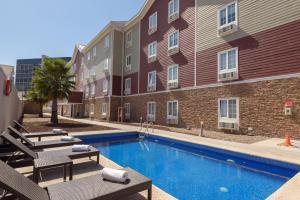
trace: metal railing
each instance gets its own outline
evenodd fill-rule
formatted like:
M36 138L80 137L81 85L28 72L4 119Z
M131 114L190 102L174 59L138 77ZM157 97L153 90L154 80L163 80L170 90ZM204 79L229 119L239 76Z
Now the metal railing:
M153 124L154 126L153 122L144 122L143 124L142 119L141 117L140 127L139 125L139 130L138 130L140 134L139 135L140 138L144 139L145 137L146 136L150 134L149 129L152 129L152 133L154 133L154 129Z

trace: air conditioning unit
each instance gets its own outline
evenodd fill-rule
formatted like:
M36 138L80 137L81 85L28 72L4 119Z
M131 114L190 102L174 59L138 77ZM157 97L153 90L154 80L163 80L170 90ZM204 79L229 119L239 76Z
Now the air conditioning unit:
M229 25L219 29L218 32L219 36L226 36L235 32L239 29L238 28L236 24L231 24Z
M125 119L128 120L130 119L130 113L125 113Z
M219 79L220 81L224 81L237 80L238 78L238 73L236 72L227 72L229 73L225 73L219 74Z
M102 113L101 116L102 119L106 119L107 117L107 113Z
M176 118L168 118L167 120L167 124L171 124L175 125L178 124L178 119Z
M168 54L169 56L179 53L179 47L173 47L175 48L168 49Z
M155 116L152 115L148 115L147 117L147 121L150 122L155 122Z
M157 31L157 25L156 27L150 28L149 27L148 34L150 35L155 32Z
M131 93L131 91L130 90L126 90L125 88L124 93L124 95L130 95Z
M231 123L223 122L219 122L219 128L222 129L237 130L238 130L238 124L236 123Z
M152 57L148 57L148 63L151 63L156 61L157 59L157 57L155 56L150 56Z
M172 15L168 17L168 23L170 23L178 19L179 19L179 13L176 13L172 14Z
M109 68L108 65L105 65L103 69L104 74L105 73L108 73L109 72Z
M107 95L108 94L108 90L104 90L103 92L102 90L102 95Z
M156 86L154 85L150 86L148 86L147 89L148 92L156 91Z
M168 88L171 89L179 88L178 87L178 82L169 82L168 84Z

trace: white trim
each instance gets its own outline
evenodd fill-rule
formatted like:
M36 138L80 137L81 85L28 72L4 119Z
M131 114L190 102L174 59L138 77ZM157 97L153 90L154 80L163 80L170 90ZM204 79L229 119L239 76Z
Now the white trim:
M152 86L154 86L156 89L156 70L148 72L148 76L147 87ZM149 85L149 80L150 74L151 74L154 73L155 81L154 85Z
M233 48L229 49L219 52L218 51L217 58L217 65L218 65L217 67L218 71L217 76L218 74L218 81L220 81L219 79L219 75L222 74L232 72L236 72L238 73L239 69L238 71L239 65L239 51L238 47ZM236 52L236 67L233 69L228 69L228 52L233 51L231 50L235 50ZM220 59L222 54L225 54L226 52L226 69L224 70L220 70L220 63L221 65Z
M179 112L179 101L177 100L169 100L171 101L167 101L167 119L174 119L178 120ZM177 111L177 116L169 115L169 103L173 103L176 102L177 104L177 109L176 107Z
M133 37L132 33L132 30L128 30L130 31L127 31L125 35L126 35L125 38L125 42L126 46L125 44L126 48L127 48L131 47L133 44L133 40L132 35ZM127 40L128 38L129 33L131 36L131 40L129 41Z
M158 15L157 11L155 12L148 17L148 30L156 28L157 31L158 23ZM155 23L156 26L151 27L150 25L152 24L150 24L151 20L155 15L156 17L156 22L155 20L156 25Z
M237 123L239 126L239 112L240 108L239 105L239 97L225 97L223 98L218 98L218 123L222 122L229 123ZM227 102L227 114L229 114L229 105L228 101L231 100L236 100L236 116L235 120L233 117L232 119L228 118L229 117L223 118L221 117L220 106L220 101L222 100L226 100Z
M114 31L110 32L109 36L111 41L109 42L111 43L110 54L111 57L106 59L111 59L107 61L108 63L108 68L110 69L108 69L110 74L108 75L110 75L109 86L109 90L108 94L111 95L112 95L113 78L113 74L114 60L113 45L114 47L114 34L115 32Z
M195 0L194 5L195 5L194 10L194 14L195 12L194 17L195 17L194 22L195 29L194 32L195 41L194 42L194 87L198 86L197 85L197 14L198 2L199 1Z
M102 103L101 106L101 115L105 115L106 116L108 112L108 107L107 103ZM102 112L104 111L102 110L106 110L106 112ZM104 109L104 108L105 108L106 109Z
M127 78L125 79L124 88L124 94L126 91L126 96L131 94L131 78ZM129 88L128 85L128 84L129 84ZM126 83L128 82L130 83Z
M284 75L274 76L259 78L244 80L240 81L223 83L224 82L209 84L201 85L194 87L195 86L189 87L179 88L177 89L167 90L152 92L150 94L150 92L135 94L129 95L127 95L131 97L134 96L138 96L158 94L172 92L183 91L192 90L209 88L220 87L231 85L243 84L260 82L264 81L268 81L284 79L295 78L300 78L300 73L293 73L295 74L290 74Z
M141 38L140 40L141 30L141 24L139 21L139 32L138 47L138 66L139 64L138 69L138 95L140 92L140 44Z
M148 53L147 57L150 58L158 56L157 55L157 41L155 41L149 44L148 45ZM150 54L150 49L152 45L155 45L155 54L151 55Z
M156 119L156 102L154 101L150 101L148 102L147 103L147 118L153 118L153 121L157 120ZM149 114L149 106L150 104L154 104L153 110L154 108L154 114Z
M218 30L223 28L232 24L238 25L238 5L237 1L233 1L219 8L218 9L217 16L218 14L217 20L218 20L217 24ZM235 4L235 21L228 23L228 6L233 5L231 4ZM224 9L226 9L226 23L224 25L220 25L220 11Z
M125 72L127 72L131 71L132 67L131 69L132 65L132 54L131 53L127 55L125 59ZM130 63L128 66L127 61L127 60L130 56Z
M178 2L178 11L174 12L171 16L170 13L170 9L169 11L170 7L170 3L171 5L172 1L175 6L174 1L176 0L170 0L168 4L168 17L172 16L176 14L178 14L179 16L180 10L180 2L181 1L177 0Z

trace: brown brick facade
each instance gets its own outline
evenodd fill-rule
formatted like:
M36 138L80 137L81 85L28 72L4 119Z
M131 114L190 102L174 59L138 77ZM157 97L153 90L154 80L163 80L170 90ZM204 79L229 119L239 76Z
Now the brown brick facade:
M236 84L219 87L215 87L182 91L135 96L124 98L124 103L131 103L131 121L138 122L140 117L146 118L147 108L147 101L156 101L156 124L161 124L166 125L167 103L168 100L179 100L179 127L194 127L198 120L203 121L206 130L220 131L218 128L218 98L227 97L239 97L239 109L240 133L246 134L249 127L253 128L253 134L260 135L281 137L287 132L299 131L300 127L300 78L291 78L278 80L264 81L253 83ZM293 108L293 116L289 117L284 115L284 101L292 101L296 104ZM293 137L300 138L299 133Z

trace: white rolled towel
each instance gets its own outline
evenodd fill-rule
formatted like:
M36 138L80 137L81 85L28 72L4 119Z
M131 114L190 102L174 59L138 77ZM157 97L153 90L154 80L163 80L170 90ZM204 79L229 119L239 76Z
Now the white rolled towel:
M119 170L108 168L103 168L103 170L101 172L101 176L105 179L110 181L119 182L123 183L124 182L128 179L128 172L123 170Z
M73 145L72 147L72 151L75 152L85 152L90 150L90 145Z
M74 137L72 136L62 136L61 139L61 141L73 141L74 139Z
M58 133L56 134L61 133L64 131L61 129L53 129L53 131L52 129L53 133Z

